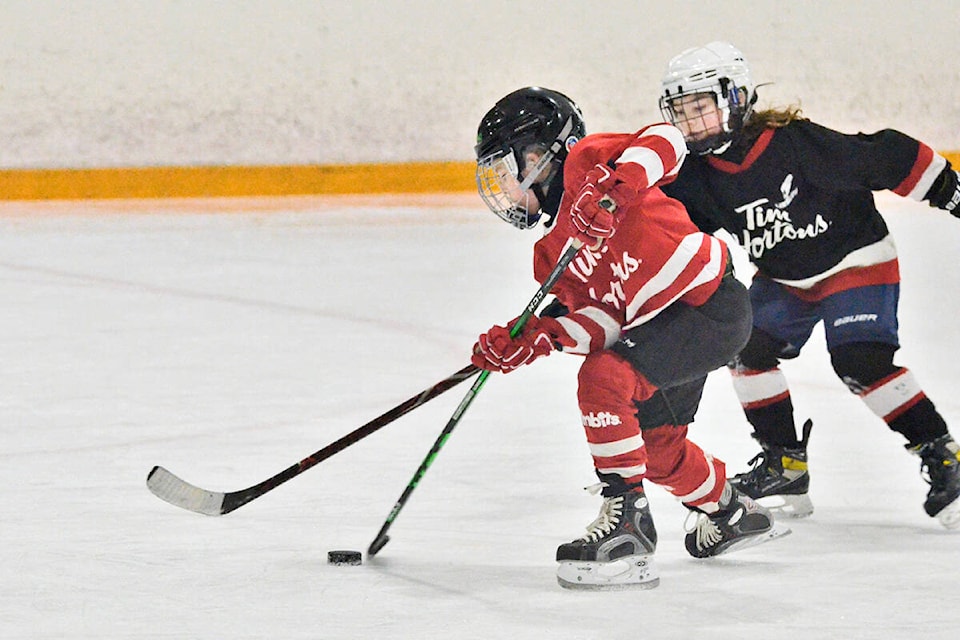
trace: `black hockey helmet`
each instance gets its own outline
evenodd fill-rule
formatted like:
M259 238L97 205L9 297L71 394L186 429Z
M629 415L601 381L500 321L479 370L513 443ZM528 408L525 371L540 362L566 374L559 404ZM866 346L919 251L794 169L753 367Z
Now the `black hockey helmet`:
M586 134L583 118L579 108L571 99L559 92L539 87L527 87L513 92L499 100L480 122L475 149L477 161L476 181L479 193L489 208L500 217L515 226L523 229L533 227L543 214L555 216L562 193L562 165L570 148Z

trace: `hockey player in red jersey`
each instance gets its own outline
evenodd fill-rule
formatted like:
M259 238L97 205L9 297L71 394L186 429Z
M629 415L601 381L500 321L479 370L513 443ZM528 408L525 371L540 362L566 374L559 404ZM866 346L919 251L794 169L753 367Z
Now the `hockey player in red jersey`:
M799 517L811 513L806 446L812 424L807 420L797 438L790 390L778 363L797 356L817 323L823 322L833 370L867 407L907 440L906 448L920 457L923 475L931 485L923 508L948 528L960 528L960 449L948 432L947 426L911 371L892 362L899 346L897 312L900 280L896 248L871 192L888 189L960 216L958 176L948 161L924 144L891 128L871 134L845 135L803 119L796 108L755 111L756 92L745 57L730 43L715 42L682 52L672 60L662 81L661 110L683 133L693 154L665 192L683 202L699 229L711 233L722 228L737 238L758 270L750 287L754 326L749 342L731 366L735 390L762 449L752 469L730 480L741 490L774 509Z
M694 521L685 538L686 549L695 557L708 557L764 541L789 530L775 528L769 512L726 482L724 464L687 439L687 426L694 418L707 374L728 362L744 346L750 331L750 308L745 288L733 276L728 251L720 240L697 230L680 204L664 195L657 185L673 179L686 153L681 133L668 123L652 125L632 134L598 134L586 136L580 110L565 95L532 86L504 96L481 120L476 148L478 189L486 204L503 219L524 230L544 221L546 232L534 247L534 275L541 283L573 240L585 244L553 289L563 313L531 317L520 335L511 339L509 326L494 326L478 338L472 361L477 367L506 373L556 350L585 356L578 376L581 419L604 501L600 513L583 537L558 547L558 581L568 588L654 587L660 581L652 560L657 538L642 480L659 484L690 508ZM604 197L614 202L616 208L600 206Z

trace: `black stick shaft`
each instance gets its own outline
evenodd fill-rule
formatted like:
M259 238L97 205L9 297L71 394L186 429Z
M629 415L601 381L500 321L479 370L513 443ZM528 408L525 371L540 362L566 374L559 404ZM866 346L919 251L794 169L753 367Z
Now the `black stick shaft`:
M481 389L491 373L485 369L471 387L451 417L390 512L376 536L368 548L368 556L373 558L389 541L388 531L440 451L465 412ZM543 300L547 296L582 246L580 242L573 242L567 249L511 329L510 336L514 337L519 334L530 317L536 312Z
M249 488L225 494L221 513L226 514L261 496L394 421L409 412L475 375L480 370L472 365L469 365L390 410L310 455L279 473Z

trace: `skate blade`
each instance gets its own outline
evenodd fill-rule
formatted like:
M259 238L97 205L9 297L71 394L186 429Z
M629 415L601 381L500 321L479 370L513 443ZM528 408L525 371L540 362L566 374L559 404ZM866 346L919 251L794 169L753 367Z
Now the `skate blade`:
M774 513L774 515L792 518L802 518L810 516L814 510L812 502L807 494L793 495L775 495L767 496L756 499L758 503Z
M947 529L952 530L960 529L960 497L941 510L936 516L937 520Z
M602 590L651 589L657 587L660 581L659 576L651 555L633 555L610 562L560 561L557 571L557 580L561 587L573 590Z
M756 546L783 537L792 533L792 529L781 523L774 523L772 528L764 533L740 539L727 547L722 551L714 555L724 555Z

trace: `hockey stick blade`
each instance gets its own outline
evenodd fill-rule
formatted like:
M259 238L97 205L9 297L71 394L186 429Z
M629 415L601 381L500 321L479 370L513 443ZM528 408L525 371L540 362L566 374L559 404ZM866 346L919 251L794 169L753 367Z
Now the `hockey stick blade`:
M227 514L261 496L378 430L464 381L470 379L480 371L471 364L328 445L262 482L241 490L229 492L216 492L197 487L183 480L161 466L153 466L147 477L147 485L150 491L159 498L175 506L204 515L215 516Z
M202 489L187 482L160 466L155 466L149 473L147 479L147 486L152 493L159 498L173 505L202 514L212 516L218 516L224 514L223 507L226 494L222 492L215 492Z
M390 539L389 535L384 534L378 534L376 538L371 542L368 548L368 557L373 557L388 543Z

